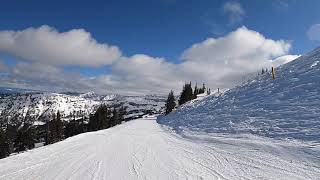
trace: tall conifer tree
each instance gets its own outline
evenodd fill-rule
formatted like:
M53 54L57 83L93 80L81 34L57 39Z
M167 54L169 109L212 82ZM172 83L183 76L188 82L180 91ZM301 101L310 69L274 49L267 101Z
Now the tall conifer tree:
M165 107L166 107L166 112L164 113L169 114L174 109L176 105L175 100L174 93L171 89L171 91L168 96Z

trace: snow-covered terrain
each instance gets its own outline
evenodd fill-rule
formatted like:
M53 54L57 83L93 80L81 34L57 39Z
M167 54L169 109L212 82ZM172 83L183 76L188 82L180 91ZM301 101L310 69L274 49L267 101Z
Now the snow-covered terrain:
M167 116L161 116L156 121L154 117L147 117L122 124L109 129L81 134L51 145L38 148L0 160L0 179L125 179L252 179L320 179L320 62L320 48L276 69L276 79L272 79L270 72L258 76L235 88L219 94L215 92L208 96L201 95L196 99L178 108ZM141 112L133 109L139 107L157 108L157 103L163 103L164 99L153 96L140 97L136 96L98 96L92 93L75 96L85 101L102 102L117 101L132 107L130 112L135 116ZM29 99L24 101L19 100L13 101L12 106L4 105L11 101L6 97L2 99L2 107L11 107L12 111L20 109L17 104L25 101L24 107L30 107L32 97L26 95L21 99ZM68 106L62 109L72 108Z
M119 104L127 107L128 112L127 117L132 117L141 116L147 114L160 113L164 105L165 98L161 96L154 96L150 95L144 96L131 96L109 95L97 95L92 92L81 94L67 94L43 92L31 92L27 93L23 93L4 95L0 97L0 119L6 119L6 117L23 120L27 119L37 123L45 121L59 110L65 120L69 119L73 116L80 117L87 116L91 113L101 104Z
M320 48L319 48L295 60L276 69L276 79L273 80L270 72L258 76L245 83L240 86L230 90L218 97L213 95L205 98L205 99L187 104L179 108L174 112L165 117L159 119L158 122L172 127L180 133L185 129L196 131L215 133L236 134L252 134L279 139L290 139L300 141L311 141L316 143L320 143L320 63Z
M21 179L40 180L91 179L110 179L114 180L123 179L148 179L152 180L161 179L302 179L316 179L320 177L320 171L319 162L302 150L302 144L298 144L254 137L213 136L206 134L190 134L185 137L181 137L174 132L156 123L154 119L150 118L131 121L106 130L81 134L57 143L32 150L0 160L0 179L9 180L17 180Z

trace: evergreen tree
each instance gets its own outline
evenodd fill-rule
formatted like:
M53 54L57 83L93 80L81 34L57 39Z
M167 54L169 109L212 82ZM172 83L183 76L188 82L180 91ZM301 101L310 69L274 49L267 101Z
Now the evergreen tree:
M191 82L188 84L187 85L186 91L187 97L187 101L189 101L193 99L194 99L193 91Z
M86 128L87 130L85 123L84 125L84 120L85 118L84 117L78 120L75 120L73 119L68 122L65 126L65 130L64 134L65 138L66 138L79 134L83 133L87 131Z
M17 134L16 138L14 142L14 147L16 152L25 151L25 150L34 148L35 138L35 128L30 124L24 124L23 126L21 125L20 124L18 129L17 127Z
M186 101L186 83L183 87L182 91L180 95L179 102L178 100L179 105L181 105L185 103Z
M90 131L94 131L98 130L98 125L95 114L90 114L89 117L88 130Z
M91 115L90 114L89 124L88 124L90 131L94 131L108 128L112 126L112 112L106 105L102 105L96 110L95 114Z
M196 83L194 90L193 97L194 95L193 99L196 99L198 94L199 94L199 90L197 86L197 85Z
M53 115L53 120L47 122L48 129L47 136L47 144L51 144L62 140L63 138L63 122L61 120L61 116L59 110L56 115Z
M206 89L204 82L202 88L200 88L199 93L200 94L201 94L205 93Z
M119 117L120 123L123 121L125 121L125 115L127 114L126 110L127 112L127 107L123 106L122 105L119 109Z
M65 129L65 137L67 138L73 136L77 134L76 131L77 130L76 121L72 120L70 120L67 124L66 122Z
M188 85L187 82L183 87L183 89L181 93L179 101L179 105L181 105L193 99L194 99L194 95L193 93L191 81Z
M9 149L9 145L5 130L1 127L0 128L0 159L9 156L10 152Z
M17 125L12 125L8 123L8 120L7 122L6 129L5 133L6 131L6 142L8 143L9 153L15 152L14 151L14 144L15 140L17 137L17 130L19 126Z
M166 108L165 113L168 114L174 109L176 105L175 100L174 93L171 89L171 91L168 96L165 106Z
M113 108L111 122L111 126L114 126L121 123L119 116L119 111L115 108Z
M211 89L209 87L207 90L207 95L210 95L211 93Z
M56 126L57 138L56 136L57 141L61 141L63 138L63 122L62 122L60 113L58 110L57 115L56 122Z

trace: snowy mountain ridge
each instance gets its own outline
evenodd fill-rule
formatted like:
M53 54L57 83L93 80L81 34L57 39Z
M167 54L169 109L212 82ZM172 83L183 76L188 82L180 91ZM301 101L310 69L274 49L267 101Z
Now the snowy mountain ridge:
M307 54L302 56L291 62L276 68L276 79L273 80L270 72L260 75L237 87L226 92L221 97L211 96L199 101L194 102L180 108L166 116L158 119L159 123L170 126L179 131L186 129L205 132L214 133L241 134L245 133L252 134L274 138L287 139L293 139L320 142L320 75L320 47Z
M36 123L40 123L45 121L59 110L65 120L68 120L72 117L80 118L94 112L97 107L101 104L105 104L109 105L114 104L122 105L127 107L127 116L128 118L147 114L160 113L164 104L165 98L160 96L153 96L149 95L143 96L132 96L110 95L98 95L91 92L77 95L75 94L70 94L42 92L30 92L26 93L20 93L1 95L0 98L0 119L4 119L8 118L12 120L16 119L18 121L27 120Z

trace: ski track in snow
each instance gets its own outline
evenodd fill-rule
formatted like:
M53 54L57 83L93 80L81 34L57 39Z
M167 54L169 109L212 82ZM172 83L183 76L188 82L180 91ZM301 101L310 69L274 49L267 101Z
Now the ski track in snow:
M320 179L320 170L319 159L314 159L307 154L301 144L284 141L275 141L271 139L261 138L255 136L242 138L203 134L190 134L183 137L166 127L156 123L155 119L141 119L128 122L109 129L77 135L61 142L32 150L0 160L0 180L9 180L27 179L34 180L49 180L53 179L66 180L90 179L94 180L105 179L115 180L120 179L148 179L152 180L159 179L291 179Z

